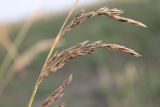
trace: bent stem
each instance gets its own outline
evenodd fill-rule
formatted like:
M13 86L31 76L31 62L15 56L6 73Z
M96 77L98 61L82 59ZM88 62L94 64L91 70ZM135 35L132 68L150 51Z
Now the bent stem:
M34 87L34 89L30 98L28 105L28 107L32 107L33 102L38 89L38 88L42 81L40 78L41 73L43 72L46 66L46 64L48 60L52 54L56 46L62 35L63 30L68 21L74 10L79 1L80 0L76 0L75 4L73 6L69 12L60 30L58 34L55 39L56 40L53 40L52 46L49 52L47 57L43 66L40 74L36 83Z

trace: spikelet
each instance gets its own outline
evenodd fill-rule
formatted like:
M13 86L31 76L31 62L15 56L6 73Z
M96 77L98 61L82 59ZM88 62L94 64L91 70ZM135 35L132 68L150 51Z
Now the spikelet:
M124 46L119 45L115 44L108 44L104 43L101 41L97 41L90 43L88 42L90 41L85 41L79 44L62 51L63 52L57 52L51 57L47 61L46 65L40 75L39 81L43 81L50 73L54 73L55 72L59 69L61 68L68 62L72 59L74 59L80 56L84 56L92 54L96 52L96 49L101 48L105 49L116 50L126 53L130 54L136 57L138 57L142 56L133 50ZM121 16L122 13L123 15L123 11L115 8L114 9L110 9L106 7L102 7L104 8L101 8L96 11L87 12L83 10L79 13L76 16L71 22L69 25L64 28L61 34L61 36L65 35L67 32L71 31L71 29L84 22L88 19L92 17L101 16L106 16L123 23L126 23L139 26L142 27L147 27L147 26L140 22L132 19L126 18ZM41 107L46 107L50 105L55 103L56 100L60 98L63 94L64 88L69 84L72 79L72 75L67 79L66 79L62 85L49 97L41 104ZM64 106L63 102L62 104L57 107L64 107Z
M55 54L48 60L47 65L44 71L41 73L40 78L42 80L44 80L50 73L55 72L62 67L68 62L72 59L76 59L75 58L80 56L84 56L95 53L97 48L102 48L107 49L116 50L131 54L132 55L136 57L140 57L140 54L139 54L133 50L129 48L127 48L123 46L115 44L106 44L101 41L97 41L90 43L88 42L90 41L85 41L81 43L65 50L56 54Z
M72 80L72 73L69 77L69 78L66 79L60 87L59 85L59 88L53 92L51 96L46 99L46 100L42 102L41 107L48 107L50 105L55 103L63 94L63 92L66 86L68 86ZM64 104L62 104L58 107L64 107Z
M145 27L148 27L144 24L138 21L131 19L120 16L120 15L124 13L122 10L119 10L115 8L114 9L110 9L106 7L103 7L101 8L96 11L87 12L83 10L81 10L78 14L73 20L64 30L62 34L66 34L65 33L70 31L73 27L75 27L80 24L84 22L84 20L85 22L87 18L89 18L97 16L107 16L111 18L120 22L131 24L143 27L147 28Z

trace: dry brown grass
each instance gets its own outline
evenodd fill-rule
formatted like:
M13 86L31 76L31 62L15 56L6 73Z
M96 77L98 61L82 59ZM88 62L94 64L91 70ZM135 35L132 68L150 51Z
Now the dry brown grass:
M115 8L114 9L110 9L106 7L103 7L101 8L96 11L87 12L83 10L82 9L80 13L79 11L79 13L73 20L63 31L62 35L63 35L67 32L69 31L74 27L75 27L80 24L87 20L87 18L89 18L99 16L106 16L111 18L120 22L125 23L131 24L143 27L147 27L147 26L140 22L132 19L126 18L119 15L123 14L123 11Z
M61 28L60 29L60 30L55 39L55 41L54 39L50 50L44 63L41 71L42 73L43 71L46 66L46 64L48 60L51 56L58 42L62 36L62 31L63 33L64 28L66 25L70 17L75 9L75 8L79 2L81 0L76 0L73 6L69 12ZM32 107L33 101L37 92L39 85L43 82L41 81L40 80L40 74L36 82L31 96L29 100L28 107Z
M138 57L142 56L133 50L124 46L119 45L115 44L108 44L101 42L103 41L98 41L90 43L88 42L90 41L86 41L67 49L61 52L53 54L52 56L52 53L56 45L60 38L61 37L68 32L73 28L82 23L87 19L92 17L99 16L106 16L111 18L120 22L131 24L143 27L146 27L143 23L127 18L120 16L123 12L123 11L116 9L110 9L106 7L104 7L99 9L96 11L87 12L85 11L81 11L71 22L68 26L64 27L64 26L61 27L65 29L61 29L60 32L54 42L47 58L47 60L46 60L42 70L37 81L28 107L31 107L32 105L33 100L36 93L39 85L43 82L46 77L50 74L57 71L57 70L61 68L68 62L72 59L74 59L80 56L84 56L89 55L95 53L97 48L101 48L105 49L116 50L124 52L132 55L136 57ZM50 104L54 104L57 99L61 96L63 92L65 87L70 83L70 79L67 79L57 90L41 104L41 107L46 107L50 105ZM61 106L63 107L64 105L62 104Z
M59 69L61 68L68 62L72 59L74 59L80 56L84 56L92 54L96 52L96 49L101 48L115 50L121 51L132 55L136 57L138 57L142 56L133 50L120 45L112 44L106 44L101 41L97 41L95 42L89 43L89 41L85 41L81 43L65 50L57 54L55 53L48 61L44 71L40 74L40 81L43 81L50 73L54 73L55 72ZM62 91L63 93L65 87L70 83L72 79L72 75L67 79L66 79L64 83L49 97L41 104L41 107L46 107L53 103L53 105L62 94Z
M72 59L74 59L80 56L84 56L92 54L96 52L96 49L101 48L107 49L116 50L131 54L132 55L136 57L140 57L140 54L139 54L133 50L120 45L114 44L106 44L101 41L96 41L92 43L89 43L89 41L85 41L81 43L65 50L61 52L57 53L59 54L54 54L48 61L44 71L40 74L40 80L43 81L50 73L55 72L62 67L68 62Z
M54 91L50 97L49 97L44 101L43 102L41 105L41 107L46 107L52 104L53 102L54 104L56 100L62 96L63 96L63 92L66 86L68 86L72 80L72 74L68 77L70 78L68 78L64 81L62 85L60 85L58 89ZM60 107L63 107L64 105L65 104L61 104Z

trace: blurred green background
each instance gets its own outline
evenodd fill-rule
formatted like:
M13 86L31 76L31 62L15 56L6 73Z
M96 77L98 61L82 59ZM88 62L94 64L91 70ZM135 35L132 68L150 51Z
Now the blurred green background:
M34 107L38 107L42 100L49 96L53 90L57 88L72 72L73 74L73 80L69 86L65 90L65 94L57 103L65 101L66 103L66 107L160 107L160 71L159 73L160 65L160 51L158 47L160 46L160 1L158 0L115 0L112 2L108 2L98 5L94 5L90 7L85 7L86 10L95 10L106 5L111 8L116 8L124 10L125 12L123 16L131 18L142 22L146 24L149 28L143 28L121 23L106 17L98 17L92 18L75 28L64 36L58 49L59 51L84 41L87 40L93 41L102 40L106 43L114 43L126 46L135 50L141 54L142 58L136 58L120 52L112 52L108 50L100 50L94 55L76 58L68 63L64 67L48 77L39 88L38 92L35 99ZM11 81L0 97L0 107L25 107L27 104L36 80L37 79L43 64L49 50L41 53L26 67L25 67L18 72ZM65 18L66 14L65 15L61 14L46 16L35 21L29 30L25 39L18 50L19 54L23 54L27 49L31 47L39 41L47 38L51 39L55 37ZM3 43L5 39L3 39L3 31L5 30L11 39L11 42L15 38L23 22L10 25L1 25L1 41L2 45L0 45L0 63L2 63L3 59L7 52L4 47ZM73 18L76 14L76 11L73 16Z

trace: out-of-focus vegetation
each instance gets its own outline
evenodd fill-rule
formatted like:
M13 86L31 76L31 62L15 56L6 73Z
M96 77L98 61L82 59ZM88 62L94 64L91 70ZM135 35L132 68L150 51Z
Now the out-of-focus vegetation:
M93 10L106 5L110 7L125 10L125 16L134 19L138 20L144 23L149 27L145 29L117 22L105 17L98 17L91 19L85 23L75 28L69 33L63 37L62 46L58 49L59 51L68 47L86 40L94 41L98 40L102 40L106 43L115 43L127 46L141 53L142 57L138 59L128 55L120 53L100 50L99 54L77 59L70 62L63 68L53 75L49 76L40 87L36 96L35 107L39 105L42 100L50 94L53 90L57 88L70 73L74 73L72 84L68 87L62 100L63 101L65 100L68 107L141 107L160 107L160 71L159 73L160 65L160 58L159 56L160 52L159 48L160 44L160 29L159 31L160 23L160 2L157 0L153 0L131 1L127 0L116 2L119 0L108 3L104 3L99 6L92 7ZM0 107L25 107L29 99L34 85L45 59L47 51L37 56L37 57L32 63L18 73L9 84L0 99ZM30 29L27 37L18 51L20 54L40 40L51 38L56 35L65 17L64 15L57 15L46 17L36 21ZM21 24L10 25L8 34L13 40L19 29ZM1 36L1 38L0 53L1 51L0 61L2 61L6 53L4 46L7 46ZM88 6L86 10L90 9Z

